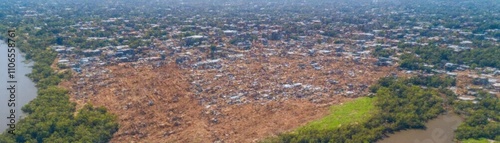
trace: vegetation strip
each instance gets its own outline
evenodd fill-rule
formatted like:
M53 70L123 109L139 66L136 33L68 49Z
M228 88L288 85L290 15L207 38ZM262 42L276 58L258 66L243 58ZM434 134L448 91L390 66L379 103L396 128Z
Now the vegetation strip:
M314 121L310 123L303 127L299 128L296 132L301 133L308 132L306 131L314 129L323 130L332 130L340 127L343 125L355 124L357 123L364 122L371 117L371 113L374 109L373 101L375 101L375 98L362 97L354 100L355 101L345 103L341 105L332 106L330 110L331 114L318 121Z
M332 114L320 120L312 122L292 132L280 134L276 137L267 139L262 142L374 142L386 136L386 134L401 130L414 128L423 129L426 121L436 117L445 111L445 107L454 107L451 110L465 117L465 121L456 131L456 139L466 142L490 142L490 140L500 141L500 126L499 122L500 116L498 109L500 109L500 100L496 97L485 92L480 92L478 96L479 100L478 102L456 100L457 98L455 94L446 88L455 85L453 78L446 77L432 76L430 77L413 77L408 79L396 78L382 78L379 83L370 87L371 91L375 93L375 97L369 98L365 97L343 105L332 107ZM375 107L369 107L370 104Z
M36 38L30 38L25 35L32 35L36 34L25 30L25 27L17 27L19 36L16 42L17 46L22 52L26 53L26 59L35 61L32 73L28 75L32 80L36 82L39 89L37 98L36 98L21 109L29 115L17 123L15 135L4 132L0 137L0 142L4 143L23 142L108 142L111 138L114 132L118 131L117 117L109 113L102 107L95 108L91 105L87 105L82 109L78 110L78 115L73 115L76 111L75 104L69 101L68 91L57 86L61 80L71 78L71 72L64 72L56 73L50 66L55 59L57 54L54 51L44 48L49 46L50 42L53 37L45 36L40 36ZM8 27L14 27L20 23L14 23L11 25L0 25L0 31L7 31ZM0 38L5 39L2 34Z

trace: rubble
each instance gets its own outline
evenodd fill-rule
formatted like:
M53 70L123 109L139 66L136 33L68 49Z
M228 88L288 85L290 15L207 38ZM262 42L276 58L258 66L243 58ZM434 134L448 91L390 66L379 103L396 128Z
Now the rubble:
M220 47L215 56L196 48L179 49L175 47L160 49L156 53L172 53L165 58L154 54L146 56L136 53L132 56L126 48L121 48L123 53L117 57L105 57L111 60L104 65L101 58L85 57L81 63L81 73L77 73L68 86L72 94L72 99L79 103L90 102L97 105L105 106L113 112L118 114L122 128L115 136L114 140L128 140L129 135L142 140L146 140L154 138L166 138L165 141L176 141L191 142L190 138L181 138L192 134L196 130L200 130L197 134L208 139L218 138L233 141L242 141L247 138L237 138L229 131L238 131L245 134L240 137L261 137L278 132L267 127L273 127L283 129L290 129L315 118L321 117L327 110L327 106L349 98L368 95L368 87L380 78L396 72L395 66L376 66L378 59L362 53L365 49L349 49L346 45L336 46L326 44L313 46L309 48L299 48L292 45L288 48L278 48L278 45L288 47L286 43L282 43L275 41L268 41L268 46L254 44L255 47L248 50L236 50L230 47ZM268 121L278 121L286 116L291 122L280 124L267 123L256 126L251 123L263 121L247 120L248 114L254 114L256 119L266 117ZM239 127L254 128L263 132L258 134L250 131L246 132L240 129L226 130L237 123ZM322 111L310 116L298 115L298 113L309 113L315 110ZM220 132L199 129L203 126L208 126ZM330 51L341 51L339 56L329 55ZM148 132L138 132L142 130L161 130L156 133ZM294 110L290 104L303 108ZM270 116L279 112L279 116ZM226 133L231 136L223 137ZM126 58L130 61L120 60ZM262 111L253 113L258 109Z
M191 136L198 136L205 140L227 142L249 142L251 138L263 137L293 128L310 120L318 118L327 113L328 106L356 97L368 95L368 86L376 82L379 78L391 75L395 76L398 59L394 57L372 57L371 53L374 47L378 46L388 49L397 49L398 42L377 44L376 40L384 40L375 34L357 32L346 34L338 39L342 41L338 43L329 37L323 36L320 31L308 30L293 39L287 37L281 25L263 24L247 27L252 23L238 22L222 31L220 27L202 27L191 25L179 25L166 28L169 37L175 37L197 29L205 29L195 35L161 40L154 37L148 40L153 42L149 46L130 47L126 45L101 47L91 50L84 50L82 55L63 47L56 47L60 63L70 65L73 70L77 72L71 81L67 85L72 94L72 99L81 104L89 102L106 107L119 116L121 128L112 141L119 142L132 140L151 141L161 138L165 142L197 142ZM306 23L322 23L314 20ZM259 35L255 39L250 35ZM179 30L184 27L187 31ZM283 118L289 119L283 122Z
M207 89L206 83L221 83L213 80L216 76L220 80L229 81L231 74L235 84L243 75L225 73L211 74L210 79L200 78L187 74L193 71L179 69L174 63L167 64L155 69L146 65L135 65L129 64L109 66L105 68L97 68L91 71L85 71L73 81L61 83L71 91L73 100L82 105L82 103L90 102L98 106L104 106L117 115L121 128L115 135L115 141L129 140L133 137L142 141L193 142L195 138L184 138L196 136L204 140L210 140L218 138L231 142L248 142L248 139L260 138L294 128L311 120L319 118L328 113L328 105L334 104L348 100L341 96L328 98L329 102L320 102L325 99L306 100L289 98L285 100L267 93L278 92L273 89L259 90L263 94L253 93L249 90L239 90L230 87L225 92L223 84ZM213 92L212 96L196 95L190 86L200 84L204 92ZM289 83L303 90L320 90L309 84ZM78 86L76 82L91 85L102 84L105 86ZM257 87L265 83L249 82ZM281 121L284 118L290 119L285 122ZM319 102L323 106L318 106Z

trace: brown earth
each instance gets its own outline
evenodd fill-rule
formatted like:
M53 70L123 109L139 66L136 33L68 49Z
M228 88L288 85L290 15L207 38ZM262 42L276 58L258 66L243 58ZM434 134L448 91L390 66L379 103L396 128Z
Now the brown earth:
M116 143L129 142L145 142L149 143L182 142L253 142L287 131L291 130L328 114L328 106L349 100L353 97L366 95L367 87L375 82L380 78L396 71L394 67L381 67L371 66L375 59L370 58L357 63L341 57L321 56L310 58L299 56L259 58L247 53L246 59L233 61L223 60L223 69L213 69L201 70L180 68L175 64L168 64L157 67L148 64L130 63L101 67L93 67L61 85L69 89L71 94L71 100L77 103L77 108L82 107L86 102L98 106L103 106L118 117L120 128L111 141ZM303 87L284 88L284 84L293 84L302 83ZM318 62L322 69L318 70L313 69L310 64L314 61ZM345 91L351 91L355 94L345 95ZM329 83L328 80L337 80L335 84ZM245 95L235 99L239 93ZM301 65L305 67L300 69Z
M190 80L187 71L179 69L174 65L169 65L158 68L134 68L129 65L108 67L113 78L104 79L100 82L109 83L105 86L96 86L92 85L93 95L86 97L78 97L83 92L92 92L89 88L82 92L73 87L74 81L61 83L72 91L72 98L80 107L84 103L90 103L97 106L104 106L111 112L118 116L120 127L119 131L115 134L111 142L211 142L217 141L228 142L254 142L260 139L293 129L310 121L325 116L328 112L329 104L320 105L312 103L306 100L294 99L279 101L273 101L263 104L247 104L222 107L221 113L208 113L190 91ZM348 99L340 97L332 100L331 104L341 102ZM216 122L211 118L214 114L218 117Z

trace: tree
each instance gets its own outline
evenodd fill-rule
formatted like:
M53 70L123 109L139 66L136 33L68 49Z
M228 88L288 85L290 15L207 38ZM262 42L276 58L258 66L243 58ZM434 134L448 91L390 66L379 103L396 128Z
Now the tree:
M211 45L210 48L210 54L212 59L215 59L215 54L217 50L217 47L215 45Z

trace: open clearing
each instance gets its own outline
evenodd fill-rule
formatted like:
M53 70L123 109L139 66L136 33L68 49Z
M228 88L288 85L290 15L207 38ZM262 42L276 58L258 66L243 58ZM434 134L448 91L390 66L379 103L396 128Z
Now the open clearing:
M211 112L201 105L198 99L194 98L189 88L189 75L184 71L179 69L173 65L168 65L158 68L135 68L124 66L112 66L108 68L113 78L99 79L108 84L103 86L93 85L89 89L83 90L73 87L74 83L66 82L61 84L72 91L72 100L81 105L85 103L91 103L97 106L104 106L111 112L118 116L120 128L111 141L112 142L211 142L221 140L225 142L255 142L263 138L294 129L311 121L319 119L327 115L330 105L344 102L351 99L340 96L331 99L330 104L316 104L306 100L294 99L279 101L271 101L265 104L245 104L221 107L220 112ZM76 98L78 93L91 95L86 97ZM212 119L217 114L217 121Z

